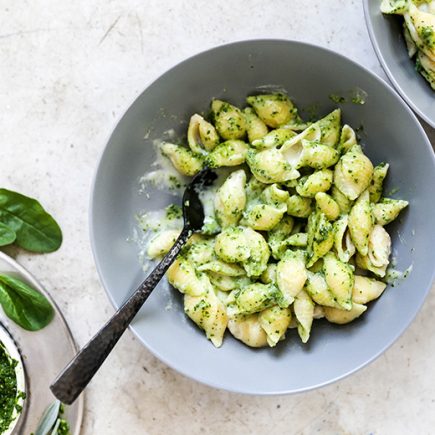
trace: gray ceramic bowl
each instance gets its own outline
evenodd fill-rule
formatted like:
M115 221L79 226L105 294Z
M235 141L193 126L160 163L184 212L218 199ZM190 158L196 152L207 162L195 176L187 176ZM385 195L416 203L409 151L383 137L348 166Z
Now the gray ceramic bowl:
M246 96L264 85L273 85L287 89L298 105L308 111L316 107L320 116L336 107L328 97L332 93L360 88L368 93L365 105L342 104L345 122L355 127L362 127L366 151L374 162L388 161L391 165L391 172L386 189L399 188L398 196L410 201L410 207L390 229L398 262L397 268L404 270L413 263L413 270L409 277L395 288L389 288L361 319L347 326L337 327L322 321L316 322L309 345L301 344L294 331L289 331L287 340L273 349L252 350L227 335L221 349L214 348L201 331L183 316L182 296L162 281L130 327L141 342L154 354L171 367L196 380L212 386L238 392L257 394L277 394L303 391L327 384L350 374L373 360L394 342L410 323L418 311L430 287L434 275L435 257L429 254L435 245L433 191L435 184L435 163L430 143L413 113L393 90L374 74L342 56L328 50L299 42L272 40L240 42L216 48L188 59L164 74L144 91L129 108L116 127L102 155L96 174L92 197L90 222L92 242L96 264L103 284L114 306L118 307L145 276L138 262L136 245L127 242L135 226L135 213L141 210L159 209L174 199L159 192L152 192L150 198L138 193L138 179L149 170L155 156L151 144L153 138L159 138L166 129L174 128L180 136L185 132L186 122L195 111L207 111L211 99L217 96L242 105ZM147 140L143 137L150 128L152 133Z
M383 15L380 10L381 0L364 0L364 10L369 34L374 48L380 62L385 72L396 89L405 100L413 109L419 115L430 125L435 128L435 92L426 81L415 69L415 62L408 57L407 49L404 38L402 25L403 21L402 17L398 16Z

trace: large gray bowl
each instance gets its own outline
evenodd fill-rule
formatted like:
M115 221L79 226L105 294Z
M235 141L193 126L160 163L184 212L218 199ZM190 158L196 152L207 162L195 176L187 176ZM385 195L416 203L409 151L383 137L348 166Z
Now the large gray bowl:
M405 100L413 109L419 115L430 125L435 128L435 92L424 78L415 69L415 62L409 58L403 34L403 18L399 16L382 14L380 10L381 0L364 0L364 10L369 34L374 48L380 62L385 72L396 89Z
M172 127L181 135L185 132L187 119L196 111L207 111L212 97L221 97L242 106L246 96L263 85L273 85L285 88L300 107L317 108L319 115L327 113L336 106L328 99L329 93L360 88L369 94L365 105L343 104L344 121L355 127L363 126L363 135L367 153L374 162L388 161L392 166L386 189L399 188L398 196L410 201L410 207L390 229L399 269L405 270L412 263L413 270L409 277L394 288L389 288L377 302L372 303L363 318L347 326L337 327L322 321L316 322L308 345L301 344L294 331L289 331L287 340L273 349L254 350L227 336L221 349L214 348L201 331L183 316L182 296L162 281L130 328L149 350L171 367L194 379L212 386L238 392L257 394L277 394L303 391L327 384L350 374L373 360L392 344L412 321L424 300L433 279L435 258L431 253L435 244L433 195L435 183L435 165L431 145L413 113L392 89L369 71L342 56L328 50L299 42L274 40L240 42L216 48L188 59L164 74L144 91L129 108L116 127L102 155L96 174L92 197L90 222L92 243L96 264L103 284L114 306L118 307L145 276L138 262L136 245L127 242L135 226L135 212L157 209L174 199L156 191L149 198L138 193L138 179L149 170L155 156L150 142ZM152 133L147 140L143 137L150 128Z

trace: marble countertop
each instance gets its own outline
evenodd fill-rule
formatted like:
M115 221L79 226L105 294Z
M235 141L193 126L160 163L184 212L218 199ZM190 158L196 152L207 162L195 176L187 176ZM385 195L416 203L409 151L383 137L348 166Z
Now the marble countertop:
M0 99L2 110L0 121L0 185L37 197L58 219L64 231L64 244L58 253L41 256L9 251L43 283L60 305L79 344L83 345L113 311L99 282L92 257L88 234L88 206L91 182L99 155L118 117L149 82L170 67L189 56L222 43L253 38L282 38L302 40L331 48L359 62L385 78L371 45L365 26L361 0L277 0L270 2L255 0L212 1L126 0L26 1L0 0L2 23L0 34ZM161 363L139 344L130 332L126 333L87 391L83 435L140 434L247 434L269 432L299 434L431 434L435 423L435 373L433 369L435 350L435 297L433 291L413 324L391 349L369 366L341 382L305 394L281 397L249 397L211 389L183 377ZM435 145L435 130L426 128Z

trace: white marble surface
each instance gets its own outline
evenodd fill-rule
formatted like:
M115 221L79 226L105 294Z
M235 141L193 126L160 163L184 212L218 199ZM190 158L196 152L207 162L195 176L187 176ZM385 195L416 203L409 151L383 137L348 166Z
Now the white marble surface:
M384 77L371 46L365 26L361 2L357 0L277 0L270 2L255 0L209 1L189 0L100 0L65 2L50 0L0 0L0 108L0 185L37 196L58 219L64 231L65 240L60 252L42 257L12 251L19 261L33 272L51 292L62 309L79 344L83 345L113 311L97 278L88 238L88 205L91 181L98 157L117 118L152 79L184 58L219 44L242 39L267 37L304 40L334 49L361 63ZM307 394L283 397L248 397L215 390L186 379L160 363L128 331L88 389L83 435L138 434L240 434L273 432L291 434L432 434L435 423L435 324L434 319L435 297L432 293L414 323L396 344L373 364L344 381ZM428 130L435 144L434 130Z

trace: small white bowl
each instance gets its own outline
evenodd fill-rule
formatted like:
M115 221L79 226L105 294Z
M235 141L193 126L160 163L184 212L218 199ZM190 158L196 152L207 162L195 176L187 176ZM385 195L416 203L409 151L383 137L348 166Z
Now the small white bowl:
M17 381L17 394L18 398L16 403L21 406L22 410L19 412L15 409L13 413L13 418L9 427L2 435L10 435L17 426L19 421L21 417L24 413L25 401L21 394L19 396L18 393L24 392L26 395L26 385L24 367L19 350L8 331L0 324L0 343L2 343L6 352L10 358L17 361L17 364L15 368L15 372Z

